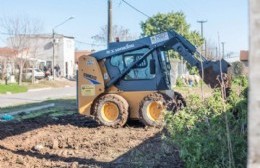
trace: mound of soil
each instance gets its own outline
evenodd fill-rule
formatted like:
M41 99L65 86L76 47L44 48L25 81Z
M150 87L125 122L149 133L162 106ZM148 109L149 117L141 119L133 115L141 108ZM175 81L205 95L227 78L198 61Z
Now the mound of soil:
M113 128L101 126L91 119L77 114L57 117L43 116L36 118L24 120L20 122L15 121L0 123L0 167L14 167L18 168L31 167L69 167L73 168L80 167L184 167L179 157L178 151L175 147L164 142L161 137L162 133L161 129L157 128L145 128L139 123L129 124L123 128Z

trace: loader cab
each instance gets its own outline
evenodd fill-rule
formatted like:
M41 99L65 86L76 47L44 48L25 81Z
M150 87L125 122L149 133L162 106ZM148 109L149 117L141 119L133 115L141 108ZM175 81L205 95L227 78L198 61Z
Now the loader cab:
M114 85L122 91L143 91L170 90L170 64L169 59L166 52L160 49L156 49L142 60L141 62L137 64L125 75ZM109 58L105 61L106 68L110 78L111 79L116 77L123 73L125 69L142 57L143 55L149 51L149 48L143 48L136 50L122 53L122 54L115 55Z

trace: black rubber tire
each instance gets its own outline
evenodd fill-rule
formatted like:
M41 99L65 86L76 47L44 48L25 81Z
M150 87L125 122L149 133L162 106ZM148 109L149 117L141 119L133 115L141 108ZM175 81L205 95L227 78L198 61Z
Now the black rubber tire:
M144 98L141 102L139 108L139 116L140 120L144 125L149 126L160 126L162 123L164 118L163 113L163 111L166 107L166 102L163 94L159 93L153 93L145 97ZM162 104L163 108L162 113L160 115L159 119L156 121L151 120L148 116L147 111L148 105L153 102L160 102Z
M92 107L93 111L93 115L94 115L96 120L100 123L106 126L115 127L120 127L124 126L128 119L129 113L129 105L128 103L122 96L114 94L106 94L97 98L94 103ZM117 105L117 107L119 110L119 114L116 120L112 122L108 122L102 117L101 113L101 109L104 104L110 102L111 102Z

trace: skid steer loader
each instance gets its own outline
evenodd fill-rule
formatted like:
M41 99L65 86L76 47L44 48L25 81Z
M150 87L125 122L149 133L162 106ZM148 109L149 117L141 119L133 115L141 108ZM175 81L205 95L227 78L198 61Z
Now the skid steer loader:
M168 31L152 36L143 38L133 41L109 43L108 49L86 55L80 57L78 63L77 88L77 94L78 110L80 114L96 116L95 117L99 122L107 126L122 126L126 123L128 119L136 119L140 120L146 125L151 126L155 126L160 123L163 110L173 111L174 112L186 105L184 100L180 93L174 92L171 88L170 71L171 67L167 53L168 50L173 50L177 52L192 66L197 67L205 83L211 86L212 88L221 86L221 82L228 87L229 83L226 77L229 65L225 60L210 61L201 56L194 45L193 45L182 36L174 31Z

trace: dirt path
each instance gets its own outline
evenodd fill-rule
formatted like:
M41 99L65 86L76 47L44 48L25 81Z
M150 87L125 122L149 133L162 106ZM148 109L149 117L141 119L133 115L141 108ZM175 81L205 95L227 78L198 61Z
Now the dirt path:
M161 130L157 128L151 128L147 129L137 123L128 125L124 128L112 128L100 126L90 118L83 117L76 114L71 115L56 117L43 116L36 118L24 120L21 122L14 121L6 123L0 123L0 167L13 167L17 168L32 167L69 167L73 168L80 167L183 167L179 158L177 150L171 145L164 143L161 139Z

